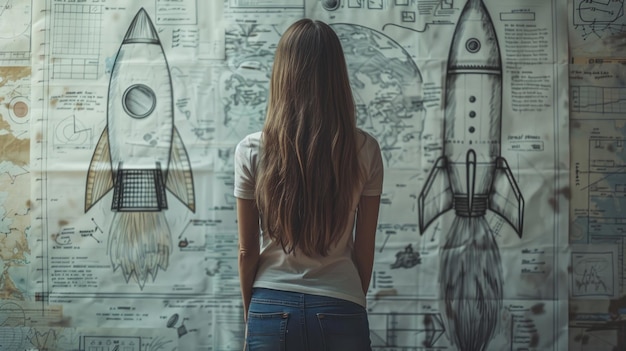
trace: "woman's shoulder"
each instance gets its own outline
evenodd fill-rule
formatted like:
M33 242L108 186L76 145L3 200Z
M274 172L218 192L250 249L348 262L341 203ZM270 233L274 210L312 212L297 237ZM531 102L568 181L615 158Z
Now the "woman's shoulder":
M262 132L256 132L248 135L241 140L237 145L235 149L235 154L236 162L245 163L255 163L260 153L261 147L261 140Z
M255 132L247 135L238 143L237 148L240 149L246 148L249 149L258 149L260 146L262 133L260 130L259 132Z
M365 131L359 128L357 128L357 142L358 148L359 150L363 149L367 150L378 149L379 147L378 141L372 135Z

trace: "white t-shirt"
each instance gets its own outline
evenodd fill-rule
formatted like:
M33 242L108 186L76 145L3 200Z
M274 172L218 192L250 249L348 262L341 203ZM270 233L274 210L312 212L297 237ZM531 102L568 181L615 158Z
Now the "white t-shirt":
M347 300L366 307L366 299L361 287L359 275L352 257L354 219L360 196L376 196L382 194L383 164L378 142L366 132L357 133L358 159L366 174L364 185L353 195L352 216L340 240L330 250L327 256L307 256L298 250L290 254L286 254L279 243L274 242L266 235L261 235L261 250L258 269L253 287L257 287L327 296ZM261 131L247 136L237 145L235 156L235 177L234 194L237 198L254 199L255 183L261 145Z

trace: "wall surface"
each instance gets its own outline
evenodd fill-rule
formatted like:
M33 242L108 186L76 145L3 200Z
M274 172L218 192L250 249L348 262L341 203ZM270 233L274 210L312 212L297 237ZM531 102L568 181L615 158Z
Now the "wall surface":
M275 47L284 29L301 17L315 18L330 24L342 41L357 109L357 125L378 139L386 168L372 280L367 298L373 350L383 351L436 350L613 350L626 348L623 339L625 166L624 79L624 2L599 3L582 0L170 0L10 0L0 10L0 234L0 350L242 350L244 329L237 268L237 233L233 177L233 149L243 137L262 128Z

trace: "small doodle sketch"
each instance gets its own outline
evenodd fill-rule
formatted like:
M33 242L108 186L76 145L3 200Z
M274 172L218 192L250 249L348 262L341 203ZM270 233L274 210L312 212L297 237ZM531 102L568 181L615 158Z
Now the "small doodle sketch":
M573 0L573 26L580 31L580 34L583 39L592 38L601 38L609 35L613 35L625 32L626 19L624 16L624 0Z
M461 12L452 40L447 64L444 109L444 141L443 154L432 169L418 199L420 233L424 233L431 223L448 210L454 209L455 216L440 251L440 292L445 305L448 332L453 344L460 349L470 351L485 351L495 335L503 302L503 283L502 260L493 230L485 218L488 209L506 220L520 237L522 236L524 201L506 160L500 156L502 108L502 66L498 42L492 20L482 0L469 0ZM466 299L476 300L475 304L467 305Z
M163 212L167 207L166 188L191 211L195 213L195 198L191 168L187 152L174 123L172 85L168 64L156 30L146 11L142 7L133 19L118 51L110 78L106 129L102 132L91 161L87 177L85 204L85 213L113 188L113 202L110 209L115 213L109 230L108 252L114 270L120 269L127 282L132 278L143 288L149 276L155 279L159 269L167 270L172 246L171 232ZM155 60L160 60L160 65L155 64Z
M613 252L596 252L590 253L572 252L572 266L571 293L572 297L612 296L616 295L614 289L616 288L614 279L615 259Z
M169 328L175 329L177 332L178 337L180 338L188 333L188 331L184 323L184 320L180 320L180 324L178 324L180 317L178 313L174 313L167 321L166 325L168 329Z
M403 250L396 253L396 261L392 264L390 266L391 269L404 268L411 268L421 263L421 258L419 252L414 251L412 244L408 244Z

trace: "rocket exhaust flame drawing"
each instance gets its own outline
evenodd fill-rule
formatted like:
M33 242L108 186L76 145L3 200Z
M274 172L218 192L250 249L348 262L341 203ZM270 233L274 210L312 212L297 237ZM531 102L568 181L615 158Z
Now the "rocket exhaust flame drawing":
M186 149L174 124L172 85L167 61L157 32L143 7L133 19L118 51L112 71L109 86L107 114L107 125L101 135L92 157L87 176L85 213L113 188L113 198L111 209L115 213L109 231L108 251L114 271L120 268L127 282L132 278L143 288L148 277L155 279L159 269L167 270L172 243L170 231L163 210L167 209L166 188L190 210L195 213L195 199L191 168Z
M493 232L485 216L488 209L505 219L522 238L524 201L506 160L500 156L501 144L502 64L495 30L490 16L481 0L468 0L460 15L452 41L447 64L444 110L444 138L443 155L438 158L419 196L419 226L422 234L437 217L454 208L455 216L441 250L440 269L440 289L444 300L449 334L453 342L461 351L484 351L495 334L503 299L503 276L499 249Z

